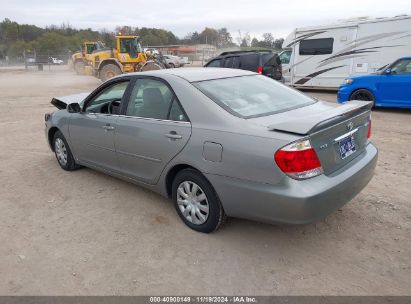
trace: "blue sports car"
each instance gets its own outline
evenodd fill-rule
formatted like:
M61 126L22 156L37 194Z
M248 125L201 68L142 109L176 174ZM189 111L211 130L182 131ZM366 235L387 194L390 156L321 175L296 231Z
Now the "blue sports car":
M403 57L391 64L383 68L378 73L347 78L340 87L338 93L338 102L343 103L350 100L360 100L373 101L375 107L390 107L411 108L411 56Z

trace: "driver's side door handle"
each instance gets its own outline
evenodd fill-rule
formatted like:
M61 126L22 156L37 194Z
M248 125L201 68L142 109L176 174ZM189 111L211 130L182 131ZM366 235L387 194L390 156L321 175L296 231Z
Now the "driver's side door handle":
M172 140L182 139L182 136L178 134L174 131L172 131L169 133L164 135L168 138Z

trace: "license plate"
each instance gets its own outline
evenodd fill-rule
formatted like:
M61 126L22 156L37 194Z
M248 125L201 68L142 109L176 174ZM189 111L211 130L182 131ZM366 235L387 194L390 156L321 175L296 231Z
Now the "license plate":
M344 159L356 152L356 147L355 145L353 136L350 136L343 139L339 142L339 149L341 158Z

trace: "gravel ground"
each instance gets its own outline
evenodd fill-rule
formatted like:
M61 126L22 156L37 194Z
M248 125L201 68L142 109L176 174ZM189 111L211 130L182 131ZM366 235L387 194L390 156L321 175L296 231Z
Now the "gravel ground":
M44 138L43 113L54 110L49 102L53 96L89 91L99 84L99 80L86 76L76 76L65 68L53 68L49 72L0 70L0 104L2 111L0 118L0 211L0 295L213 295L217 294L288 295L411 295L411 206L411 111L377 110L373 112L373 140L381 152L375 178L360 194L342 209L317 224L293 227L280 227L232 218L219 232L209 235L196 233L185 227L176 214L171 203L158 195L131 184L88 169L83 169L70 173L60 169ZM314 92L308 94L330 101L335 101L335 94Z

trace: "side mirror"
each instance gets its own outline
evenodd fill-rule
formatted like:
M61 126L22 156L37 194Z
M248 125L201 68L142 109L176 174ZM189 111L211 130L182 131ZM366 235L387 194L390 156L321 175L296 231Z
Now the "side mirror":
M72 103L67 106L67 111L70 113L79 113L81 112L81 108L79 104L77 103Z
M388 68L385 70L385 74L391 74L392 72L390 68Z

